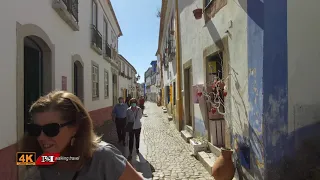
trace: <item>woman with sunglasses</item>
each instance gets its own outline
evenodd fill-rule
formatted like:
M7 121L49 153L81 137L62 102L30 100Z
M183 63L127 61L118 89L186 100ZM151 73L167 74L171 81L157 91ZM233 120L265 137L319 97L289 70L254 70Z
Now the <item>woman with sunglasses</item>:
M80 157L80 161L59 161L52 166L38 167L42 179L49 180L73 180L77 179L82 180L87 180L91 179L100 180L141 180L142 178L135 170L126 159L113 145L100 141L100 138L94 133L92 120L79 98L71 93L63 91L52 92L45 96L41 97L31 106L30 111L31 119L32 123L27 125L27 134L23 141L22 151L31 152L35 152L39 155L43 153L60 153L61 156L72 156Z

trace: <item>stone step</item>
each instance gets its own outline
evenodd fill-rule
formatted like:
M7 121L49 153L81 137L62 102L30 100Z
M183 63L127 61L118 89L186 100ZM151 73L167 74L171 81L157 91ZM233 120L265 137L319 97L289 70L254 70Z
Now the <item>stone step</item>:
M173 120L173 117L172 116L168 116L168 120L171 121Z
M207 153L203 151L199 152L198 153L197 158L209 173L212 174L212 168L214 164L214 163L217 158L213 153Z
M192 126L186 125L185 127L185 131L186 130L191 134L193 134L193 130Z
M193 138L192 134L187 131L188 130L182 130L181 133L181 137L188 143L191 141L189 140Z

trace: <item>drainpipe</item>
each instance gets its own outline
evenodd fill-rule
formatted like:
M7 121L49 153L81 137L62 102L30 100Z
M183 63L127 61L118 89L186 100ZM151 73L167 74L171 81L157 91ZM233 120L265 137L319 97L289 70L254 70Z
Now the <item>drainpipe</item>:
M176 62L177 80L177 106L176 110L178 117L177 115L178 125L178 130L181 131L182 129L182 104L181 85L181 69L180 46L180 20L179 15L178 0L175 0L175 6L176 28L176 50Z

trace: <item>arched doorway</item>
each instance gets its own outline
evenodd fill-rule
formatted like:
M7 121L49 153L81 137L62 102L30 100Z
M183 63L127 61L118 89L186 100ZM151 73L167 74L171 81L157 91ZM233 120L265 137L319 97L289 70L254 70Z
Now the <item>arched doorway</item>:
M27 113L31 104L41 95L46 94L54 89L54 85L55 80L54 73L55 47L47 34L38 26L34 24L26 24L22 25L17 22L16 27L16 43L17 47L16 64L16 105L17 127L17 139L23 138L24 132L24 128L26 123L30 122L30 118Z
M28 112L32 104L41 96L51 91L51 68L52 70L51 63L51 53L50 49L44 41L40 38L36 36L32 35L24 37L23 42L23 65L24 63L23 70L23 96L24 120L24 124L29 123L30 121L30 117Z
M84 82L83 84L84 77L83 73L84 69L82 63L78 60L77 60L73 62L73 90L75 95L78 96L81 101L84 102Z

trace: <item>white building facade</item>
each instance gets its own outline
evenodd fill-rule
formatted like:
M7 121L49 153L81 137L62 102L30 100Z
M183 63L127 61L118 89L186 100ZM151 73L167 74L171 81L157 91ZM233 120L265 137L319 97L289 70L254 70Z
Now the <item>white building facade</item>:
M119 67L119 89L118 94L119 92L119 97L123 97L126 98L130 93L131 97L136 98L137 96L137 76L136 78L137 73L136 69L130 64L128 60L121 55L119 53L118 57Z
M0 1L0 23L6 25L1 27L0 40L0 52L2 59L0 63L0 73L3 78L0 82L3 106L0 111L2 118L0 122L0 158L15 151L13 144L24 134L24 124L28 122L28 107L40 96L54 90L63 90L74 92L83 102L90 113L96 126L100 126L111 117L111 113L113 102L113 93L112 84L117 86L118 70L116 59L118 48L118 39L122 34L110 1L102 0L75 1L65 0L39 1L34 0L28 1ZM2 178L6 179L6 175L13 177L16 166L10 168L11 164L3 161L6 165L0 164Z

